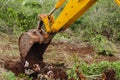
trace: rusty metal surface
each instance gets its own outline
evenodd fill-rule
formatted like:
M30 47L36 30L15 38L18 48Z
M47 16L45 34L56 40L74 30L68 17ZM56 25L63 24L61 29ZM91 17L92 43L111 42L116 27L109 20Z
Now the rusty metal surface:
M51 41L51 38L50 40L49 38L47 43L43 43L45 42L45 38L44 37L39 31L35 29L33 29L29 30L29 31L22 34L19 39L19 48L21 59L23 62L27 60L31 65L37 63L38 63L43 60L42 54L43 55L46 49Z

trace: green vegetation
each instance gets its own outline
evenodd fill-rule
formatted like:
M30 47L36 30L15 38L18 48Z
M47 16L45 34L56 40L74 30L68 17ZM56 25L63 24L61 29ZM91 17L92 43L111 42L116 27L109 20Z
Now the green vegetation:
M5 72L2 74L3 76L2 80L24 80L22 79L27 80L31 80L33 79L28 76L23 74L21 74L17 77L13 74L15 73L9 72Z
M43 0L41 3L37 0L34 1L32 0L27 1L29 0L1 0L0 3L0 31L4 32L8 34L17 34L17 35L23 31L25 31L31 28L35 28L36 27L37 19L38 14L41 13L45 12L46 14L49 10L50 6L52 6L53 2L54 1L49 1L52 3L45 4L46 0L45 3Z
M7 72L3 73L3 78L6 80L18 80L12 72Z
M83 74L87 76L85 77L93 75L98 75L103 74L103 72L107 69L114 69L116 73L116 80L119 80L120 78L120 72L119 74L120 70L120 66L119 68L120 62L99 62L101 63L96 63L89 65L85 63L75 63L71 69L67 71L67 72L69 79L72 78L72 79L79 80L79 79L77 75L77 70L79 73L83 73Z
M100 35L95 35L95 36L90 38L90 41L91 43L99 54L110 56L113 56L113 53L116 53L117 51L115 44L114 44L110 41L104 36Z

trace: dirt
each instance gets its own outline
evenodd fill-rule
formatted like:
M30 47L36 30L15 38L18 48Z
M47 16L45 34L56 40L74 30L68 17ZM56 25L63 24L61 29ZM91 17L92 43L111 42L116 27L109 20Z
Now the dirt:
M109 69L104 71L105 76L105 80L116 80L115 75L116 74L114 69Z
M14 73L15 73L16 76L22 73L24 73L24 68L21 62L22 61L18 61L9 60L5 61L5 67L4 65L5 69L12 71Z
M25 74L30 76L31 78L32 76L34 80L38 79L39 78L41 80L43 80L43 78L49 80L48 78L51 78L57 80L55 79L65 80L63 79L67 80L67 76L65 72L65 67L63 66L58 66L60 67L53 65L55 64L50 64L50 65L46 63L42 62L44 63L38 64L40 68L40 71L39 69L38 71L36 66L36 70L34 66L28 67L27 68L23 66L22 67L22 62L18 61L10 61L12 60L8 61L5 63L5 67L7 70L11 70L14 74L15 73L16 76L18 76L22 73L26 73ZM34 72L30 74L28 74L24 71L26 70L33 70ZM36 63L35 65L37 65Z
M96 53L93 47L89 45L81 46L81 43L75 42L77 43L63 42L54 42L56 41L52 42L46 51L47 54L52 54L53 52L51 51L55 51L58 57L59 57L60 53L62 56L63 54L62 50L63 51L68 55L72 56L74 53L77 54L77 57L82 59L84 61L89 64L95 63L103 61L116 61L120 60L119 57L115 56L109 56L97 55L96 57ZM51 72L52 78L57 79L63 80L63 79L67 80L67 76L65 72L65 71L67 68L67 67L63 65L65 64L58 66L59 64L58 65L54 64L51 63L51 64L41 61L39 63L35 63L33 64L38 64L40 68L40 70L35 72L35 73L29 76L34 76L34 78L36 78L36 74L41 74L45 76L47 75L48 77L48 73ZM25 73L24 64L20 61L20 57L16 56L15 57L13 56L14 57L6 56L0 56L0 67L2 67L8 70L10 70L16 74L17 75L19 75L21 73ZM10 49L10 45L7 46L9 47L1 47L0 45L0 49L4 50L8 48ZM110 76L110 74L108 73L113 73L112 70L111 71L111 72L105 72L105 74ZM33 66L28 67L32 69L33 69ZM55 56L51 56L54 58L52 58L55 62L54 57ZM31 58L31 59L33 62L35 61ZM63 62L65 61L62 58ZM111 79L106 79L109 80ZM52 75L53 74L55 75ZM114 74L113 75L114 77Z
M63 51L67 52L67 54L71 55L72 57L74 53L78 55L77 56L83 60L87 63L89 64L96 63L103 61L108 61L112 62L120 60L119 56L116 55L112 56L108 56L96 54L96 52L93 47L88 44L85 44L85 46L81 46L81 43L76 42L78 43L61 42L52 42L50 46L54 46L59 53L59 51ZM49 51L53 50L48 48L47 52L51 52Z

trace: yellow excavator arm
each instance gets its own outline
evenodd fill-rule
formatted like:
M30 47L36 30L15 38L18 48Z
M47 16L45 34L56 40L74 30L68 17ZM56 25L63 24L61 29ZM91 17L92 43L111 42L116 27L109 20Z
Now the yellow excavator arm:
M67 28L74 22L84 14L97 0L69 0L60 14L54 21L54 19L53 15L52 15L54 11L60 7L61 7L61 5L67 0L58 0L58 2L56 3L54 7L50 12L51 13L45 14L40 14L39 17L40 20L38 24L38 28L37 29L33 29L29 30L21 35L19 39L19 49L21 57L22 62L28 61L31 65L36 64L38 64L40 60L41 62L43 59L43 57L42 56L50 43L52 39L57 32L65 30ZM116 2L119 6L120 4L120 0L116 0ZM45 29L45 30L42 29L43 25L44 23ZM35 60L33 61L30 60Z
M48 34L53 33L60 32L58 31L65 30L67 28L81 16L94 4L97 0L69 0L68 2L60 14L55 21L52 15L52 13L62 5L66 0L58 0L58 1L55 6L52 10L48 15L44 15L44 18L43 15L38 16L42 19L43 23L44 22L46 29L46 31ZM115 0L118 5L120 5L120 0ZM50 20L50 16L52 16L51 18ZM52 25L51 23L52 20Z
M44 22L46 28L46 32L49 33L54 33L58 32L62 30L65 30L67 28L75 21L87 11L97 0L69 0L68 2L60 14L56 20L52 19L54 18L50 19L50 16L52 16L51 14L63 4L66 0L59 0L55 6L52 10L48 15L44 15L44 18L42 13L42 15L39 15L40 19ZM52 23L52 25L51 25L51 21L55 23Z
M97 0L69 0L69 1L66 5L62 12L61 13L55 21L53 25L51 27L51 31L53 32L57 32L62 29L64 30L65 29L68 27L81 16L94 4Z
M120 6L120 0L115 0L118 5Z

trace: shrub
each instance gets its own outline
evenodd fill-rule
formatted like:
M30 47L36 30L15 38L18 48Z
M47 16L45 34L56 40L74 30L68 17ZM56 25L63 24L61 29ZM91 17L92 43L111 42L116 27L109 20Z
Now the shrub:
M107 40L107 38L101 35L95 35L95 37L91 37L90 40L91 43L94 47L97 52L103 55L107 55L110 56L114 55L115 52L116 54L117 49L116 51L116 47L111 41Z
M105 62L95 63L90 65L85 63L78 63L74 64L72 68L71 69L67 71L68 77L69 79L73 79L78 80L78 76L77 75L76 70L80 72L81 74L81 72L87 76L96 75L102 74L106 69L110 69L111 68L115 70L116 74L116 79L119 80L120 78L120 72L119 74L120 70L120 66L119 68L120 62L109 62L103 61Z

